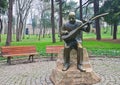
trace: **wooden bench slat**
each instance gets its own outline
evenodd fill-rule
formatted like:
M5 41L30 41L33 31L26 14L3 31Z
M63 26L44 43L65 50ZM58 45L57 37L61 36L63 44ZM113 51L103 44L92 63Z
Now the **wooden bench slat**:
M65 46L46 46L46 53L59 53L61 49L65 48L63 47Z
M33 55L37 55L39 53L27 53L29 54L25 53L27 54L12 54L13 57L14 56L22 56ZM10 57L11 55L7 54L9 55L5 54L2 56L6 57Z
M16 51L5 51L1 53L14 53L12 54L17 53L30 53L35 52L37 51L30 50L26 51L22 50L18 51L14 50Z

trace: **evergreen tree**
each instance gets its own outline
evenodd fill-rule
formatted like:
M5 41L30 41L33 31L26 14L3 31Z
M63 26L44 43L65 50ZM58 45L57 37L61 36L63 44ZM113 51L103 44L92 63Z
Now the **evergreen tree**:
M100 7L100 11L101 13L108 12L110 13L106 16L104 16L104 20L109 24L114 26L113 35L113 39L117 39L117 28L118 24L120 21L120 1L118 0L109 0L105 1L105 2L101 8Z

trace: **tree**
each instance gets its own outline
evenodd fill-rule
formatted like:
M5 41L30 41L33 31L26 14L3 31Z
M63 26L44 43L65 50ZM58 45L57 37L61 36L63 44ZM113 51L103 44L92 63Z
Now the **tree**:
M2 18L1 20L1 15L5 12L7 7L8 7L7 0L0 0L0 43L1 41L1 35L3 27Z
M26 20L29 13L30 8L32 4L33 0L16 0L16 8L17 18L17 22L16 26L17 24L16 28L17 26L16 31L16 41L20 41L22 36L24 25L26 24Z
M49 18L49 21L47 21L47 22L51 22L51 17L50 16L52 15L50 14L51 10L50 9L51 7L50 7L50 3L49 3L50 1L48 0L48 2L43 0L41 1L41 0L39 0L38 4L37 3L35 7L38 7L36 8L38 12L38 18L37 18L39 22L39 37L38 40L40 40L41 35L43 35L44 38L44 32L45 32L45 22L46 22L46 20L48 20L47 18ZM49 14L47 12L49 12L50 15L49 16L45 16ZM46 14L47 13L47 14Z
M84 7L86 7L86 14L87 16L88 7L90 4L94 4L94 15L97 15L99 12L99 1L103 1L101 0L87 0L84 4L83 3L81 7L81 4L80 6L76 8L76 11L79 7L81 11ZM96 32L96 39L99 40L101 39L100 26L99 22L99 18L95 20L95 24ZM82 2L81 0L80 0L80 5ZM81 14L82 14L82 13L81 12Z
M100 0L88 0L88 2L87 0L85 4L89 4L87 6L92 3L94 4L94 16L96 16L99 12L99 1L102 1ZM98 17L95 21L96 34L96 38L97 40L101 40L101 34L100 25L100 21Z
M96 38L97 40L101 40L101 35L100 26L100 22L98 17L95 21L96 34ZM99 0L94 0L94 15L97 15L99 12Z
M58 1L59 7L59 33L62 26L62 22L63 24L62 19L62 4L65 2L62 0L56 0L57 3ZM60 37L60 41L62 41L61 35Z
M105 2L100 9L100 11L101 13L108 12L110 13L106 16L104 16L104 20L109 24L113 25L114 26L113 33L113 39L117 39L117 28L118 24L120 21L120 1L118 0L109 0L105 1Z
M35 32L34 34L35 29L36 25L37 27L37 23L35 15L34 16L32 19L32 23L33 33L34 36Z
M52 42L55 43L56 42L55 35L55 28L54 15L54 0L51 0L51 17L52 29Z
M62 16L65 20L66 19L69 12L71 11L75 11L75 10L77 6L77 2L73 1L75 0L69 0L68 2L65 0L60 0L62 1L59 0L55 0L60 3L58 3L59 5L59 7L60 11L62 9L62 10L61 14L62 12ZM60 6L60 5L63 5L61 6L62 8L60 9ZM58 11L59 11L59 10L58 9Z
M65 0L54 0L58 3L56 4L59 5L58 13L59 17L59 33L63 23L63 21L62 17L65 17L62 15L66 12L64 11L68 9L65 7L67 3L66 4ZM60 37L60 41L62 41L61 35ZM56 6L56 8L57 8L57 7ZM65 8L66 8L66 9L65 10Z
M3 27L2 23L1 14L0 17L0 43L1 41L1 35Z
M0 0L0 8L4 8L4 9L8 7L7 0Z
M52 16L51 15L50 11L45 11L43 17L41 19L41 24L43 28L43 38L44 38L46 33L47 33L48 30L50 34L50 31L51 29L46 30L48 29L46 28L51 28L52 24L50 21L51 21L51 17L48 16Z
M9 46L11 44L12 38L12 16L13 4L13 0L9 0L9 4L8 13L8 31L7 35L6 46Z
M80 6L80 20L83 20L83 13L82 8L83 10L82 5L82 0L79 0Z

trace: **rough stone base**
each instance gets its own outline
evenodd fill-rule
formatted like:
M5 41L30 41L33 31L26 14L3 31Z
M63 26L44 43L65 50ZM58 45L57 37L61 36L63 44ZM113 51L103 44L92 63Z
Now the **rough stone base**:
M74 50L72 50L70 56L71 54L70 58L71 56L70 60L71 59L70 61L71 65L69 69L66 71L62 71L63 65L63 50L59 53L57 62L56 63L57 65L55 69L53 69L52 73L50 77L50 78L54 85L90 85L100 82L101 79L94 73L91 67L89 60L88 54L85 48L83 50L83 55L84 57L83 62L84 60L83 65L84 69L86 69L86 72L81 72L81 71L77 69L77 58L76 51Z

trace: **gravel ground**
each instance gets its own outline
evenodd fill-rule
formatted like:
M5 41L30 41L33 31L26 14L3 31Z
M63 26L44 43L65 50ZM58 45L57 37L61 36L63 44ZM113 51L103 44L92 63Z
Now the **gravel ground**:
M53 68L55 68L55 61L51 61L48 59L36 59L34 60L36 61L31 63L26 60L18 60L12 61L12 65L7 65L5 61L0 62L0 85L53 85L49 79L49 77L51 73ZM90 57L90 61L94 70L102 79L103 80L99 83L94 85L120 85L120 58L109 58L105 57L99 58L101 57L96 58L92 57L91 59Z

